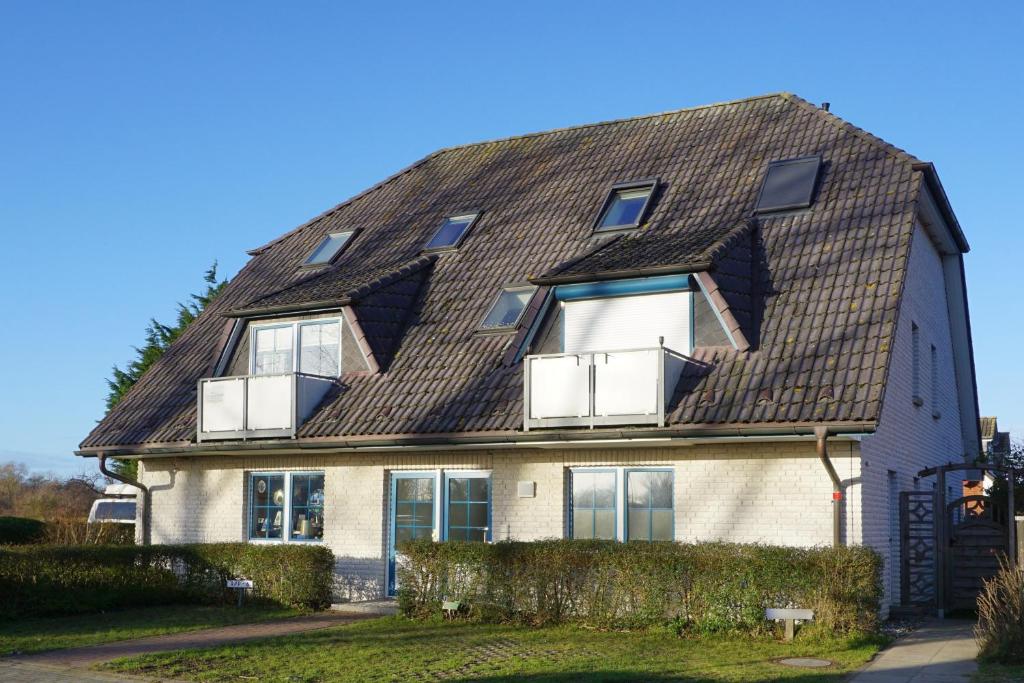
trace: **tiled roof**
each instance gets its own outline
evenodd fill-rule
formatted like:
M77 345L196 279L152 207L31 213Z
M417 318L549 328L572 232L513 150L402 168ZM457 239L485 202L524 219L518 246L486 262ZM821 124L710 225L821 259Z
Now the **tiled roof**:
M997 417L979 417L979 427L982 440L983 439L992 439L996 433L997 427Z
M509 434L522 428L522 363L513 363L515 335L479 335L476 328L501 286L546 274L593 248L593 217L614 182L656 176L662 184L642 229L562 268L560 272L596 273L603 268L676 266L710 258L721 300L750 334L751 350L696 349L695 355L709 364L682 382L670 409L670 426L869 422L878 419L922 174L913 157L790 94L781 94L657 115L578 127L441 150L261 248L215 301L81 444L86 448L184 442L194 439L196 381L210 374L231 328L224 314L258 305L288 305L322 296L343 300L361 283L397 277L356 305L367 341L383 349L383 373L343 378L345 384L300 430L300 437L348 438L414 434ZM826 162L815 202L810 210L751 218L761 180L768 162L820 152ZM442 218L478 206L484 213L457 251L440 255L431 267L410 271ZM302 261L327 233L354 228L362 230L326 273L296 282Z

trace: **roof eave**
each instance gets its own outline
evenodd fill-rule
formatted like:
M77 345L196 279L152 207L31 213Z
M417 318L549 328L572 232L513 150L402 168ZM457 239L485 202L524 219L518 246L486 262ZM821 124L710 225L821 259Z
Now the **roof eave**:
M542 276L528 279L531 283L540 286L547 286L622 279L660 275L681 274L687 274L710 270L713 264L710 260L688 264L678 264L641 268L564 275Z
M352 304L352 299L347 297L335 299L258 308L238 309L225 312L223 316L229 318L249 318L296 313L307 313L313 311L322 311L337 310Z
M951 204L939 178L933 162L919 162L911 165L913 169L922 173L929 190L935 199L942 217L948 226L957 245L962 253L970 252L970 247L952 208Z

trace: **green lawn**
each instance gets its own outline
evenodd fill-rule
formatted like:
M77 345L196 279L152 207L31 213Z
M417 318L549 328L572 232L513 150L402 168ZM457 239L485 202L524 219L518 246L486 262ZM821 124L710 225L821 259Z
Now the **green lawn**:
M13 621L0 621L0 656L105 643L120 640L293 616L299 613L294 610L275 608L247 607L240 609L232 607L168 606L135 609L66 617L40 618L24 618Z
M571 627L534 628L435 622L412 622L399 617L387 617L281 638L231 646L137 657L109 663L104 668L129 673L161 677L181 677L199 681L414 681L418 680L557 681L840 681L846 673L867 661L878 649L880 640L798 641L790 644L775 641L720 638L687 641L668 631L636 632L601 632ZM817 656L837 662L828 669L814 671L781 666L772 660L794 656Z

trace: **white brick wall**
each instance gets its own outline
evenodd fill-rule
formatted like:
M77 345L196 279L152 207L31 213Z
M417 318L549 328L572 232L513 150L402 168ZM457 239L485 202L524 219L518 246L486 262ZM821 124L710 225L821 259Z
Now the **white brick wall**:
M896 471L899 491L915 489L914 477L921 469L945 463L962 461L961 428L945 287L940 256L924 229L917 225L913 234L903 299L894 339L880 341L893 345L883 409L875 435L864 438L861 447L863 458L863 511L860 520L865 530L863 542L875 548L890 562L899 564L897 538L895 552L890 554L889 533L888 470ZM920 349L920 384L923 406L913 405L912 368L912 323L918 324ZM898 603L898 586L892 586L888 569L883 573L886 593L885 604ZM938 386L931 386L930 346L934 344L938 352ZM929 490L935 480L931 477L918 482L922 490ZM940 415L939 419L932 418L932 400L935 396Z
M337 555L337 600L377 596L384 590L387 552L389 472L423 469L483 469L492 471L492 519L494 539L531 540L565 535L567 468L591 465L670 465L675 471L676 539L682 541L720 540L798 545L823 545L831 542L831 485L810 441L661 448L436 452L401 454L240 457L219 456L148 460L141 479L152 491L152 543L237 541L246 539L245 473L254 471L317 470L325 471L325 543ZM836 444L834 459L840 472L858 471L856 451L850 444ZM518 498L517 481L536 482L536 497ZM852 506L847 524L853 532L858 526Z

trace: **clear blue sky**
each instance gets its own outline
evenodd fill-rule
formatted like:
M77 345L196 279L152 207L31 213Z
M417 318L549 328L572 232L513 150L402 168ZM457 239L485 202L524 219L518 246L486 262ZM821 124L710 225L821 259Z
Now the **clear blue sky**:
M37 469L74 472L87 465L69 455L101 414L110 365L127 362L151 315L166 321L215 258L227 276L243 266L246 248L256 247L439 147L568 125L625 117L785 90L815 102L830 101L834 113L935 164L972 246L967 265L982 413L999 415L1001 425L1024 433L1024 370L1018 349L1023 319L1021 196L1024 4L1016 3L642 3L386 3L386 10L318 2L120 3L5 2L0 8L0 287L6 307L0 354L8 363L0 381L0 460L18 459Z

